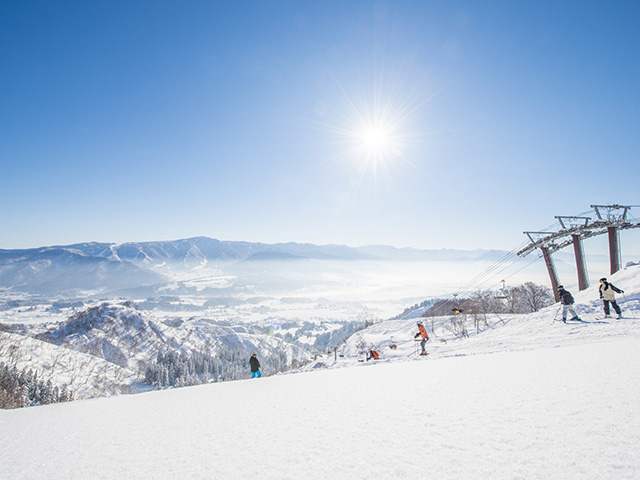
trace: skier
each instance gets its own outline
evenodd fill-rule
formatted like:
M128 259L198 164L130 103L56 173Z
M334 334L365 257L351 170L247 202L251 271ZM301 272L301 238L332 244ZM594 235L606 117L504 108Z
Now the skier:
M570 292L564 289L562 285L558 286L558 291L563 309L562 317L562 321L566 324L567 313L570 313L574 316L569 320L574 321L581 321L572 305L574 304L574 299Z
M610 308L609 306L610 302L617 315L619 320L621 317L621 310L616 301L615 300L615 293L624 293L624 291L619 289L612 284L608 282L606 278L600 278L600 284L599 291L600 297L603 301L604 307L605 318L610 318Z
M251 371L251 378L261 378L260 366L260 362L257 358L257 354L255 351L250 358L249 363L250 363Z
M420 344L422 351L419 355L427 355L427 353L425 349L425 345L426 343L429 339L429 337L425 328L422 321L418 321L417 324L419 331L414 337L414 338L418 338L420 335L422 338L422 340Z
M372 350L369 351L369 355L367 359L367 361L371 359L376 360L380 359L379 358L379 356L378 352L372 349Z

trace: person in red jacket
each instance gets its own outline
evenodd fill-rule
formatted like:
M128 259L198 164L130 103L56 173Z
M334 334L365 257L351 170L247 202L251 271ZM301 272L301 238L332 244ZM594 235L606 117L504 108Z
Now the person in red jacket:
M422 351L420 355L427 355L427 353L425 349L425 345L426 343L429 339L426 329L423 324L422 321L418 321L417 324L419 331L414 337L414 338L418 338L420 335L422 338L422 340L420 344L421 346Z

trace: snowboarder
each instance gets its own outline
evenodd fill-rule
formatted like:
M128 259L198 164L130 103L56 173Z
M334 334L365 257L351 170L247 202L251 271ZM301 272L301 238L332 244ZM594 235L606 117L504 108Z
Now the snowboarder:
M608 282L606 278L601 278L600 281L599 293L600 297L603 301L604 307L605 318L610 318L610 303L617 314L619 320L621 317L621 310L616 301L615 300L615 293L624 293L624 291L619 289L612 284Z
M260 366L260 362L257 358L257 354L255 351L250 358L249 363L250 363L251 371L251 378L261 378Z
M376 360L380 359L379 358L379 356L378 352L372 349L369 352L369 357L368 355L367 361L371 359Z
M422 351L419 355L427 355L427 353L425 349L425 345L426 343L429 339L429 337L425 328L422 321L418 321L417 324L419 331L414 337L415 338L422 337L421 343L420 344Z
M580 321L580 319L575 311L573 307L574 299L570 292L565 289L561 284L558 288L558 292L560 297L563 310L562 317L562 321L566 324L567 317L567 313L570 313L574 316L569 320L574 321Z

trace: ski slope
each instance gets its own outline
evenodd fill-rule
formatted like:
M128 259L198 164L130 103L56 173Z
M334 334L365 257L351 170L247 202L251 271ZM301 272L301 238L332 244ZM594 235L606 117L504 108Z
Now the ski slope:
M363 479L367 478L526 479L640 479L640 274L637 265L609 278L626 293L619 300L626 318L604 320L595 287L575 295L580 315L589 323L566 325L555 320L557 305L531 315L503 319L477 335L462 339L431 338L428 358L412 356L414 319L382 323L358 334L385 340L392 332L399 348L383 350L382 361L361 363L350 345L359 338L351 339L337 363L328 357L314 371L232 382L0 412L0 478L23 479L248 479Z

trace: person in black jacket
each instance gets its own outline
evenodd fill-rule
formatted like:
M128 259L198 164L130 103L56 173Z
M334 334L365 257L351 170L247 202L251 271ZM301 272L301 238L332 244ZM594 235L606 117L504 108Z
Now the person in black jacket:
M255 351L250 358L249 363L250 363L251 373L251 378L261 378L260 366L260 362L257 358L257 354Z
M558 291L563 309L562 320L565 324L567 319L567 313L570 313L574 316L569 320L574 321L580 321L580 319L575 311L573 307L574 299L570 292L564 289L562 285L558 286Z

